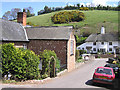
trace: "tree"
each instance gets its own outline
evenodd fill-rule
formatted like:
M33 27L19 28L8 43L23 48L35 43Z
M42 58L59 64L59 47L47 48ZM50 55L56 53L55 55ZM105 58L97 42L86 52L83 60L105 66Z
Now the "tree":
M2 19L9 20L11 20L11 16L10 11L9 11L5 12L5 13L2 17Z
M82 4L81 7L84 7Z
M77 5L78 9L80 6L79 2Z
M34 11L32 7L26 7L28 8L24 8L26 13L27 13L27 17L35 16Z
M29 10L27 10L27 17L30 17L31 15Z
M12 9L11 10L11 14L12 20L15 20L17 17L17 13L23 11L19 8L14 8Z
M22 11L21 10L20 8L12 8L14 9L11 9L11 11L4 12L6 13L2 16L3 19L8 20L13 20L17 18L17 13Z

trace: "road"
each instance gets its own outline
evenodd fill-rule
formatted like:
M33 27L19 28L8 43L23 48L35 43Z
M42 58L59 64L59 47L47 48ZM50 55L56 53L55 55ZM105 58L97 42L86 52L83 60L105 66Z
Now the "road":
M98 66L104 66L106 64L106 60L105 59L103 60L93 60L82 65L78 68L71 72L65 74L46 83L45 84L41 84L25 85L2 85L4 89L5 87L9 88L7 87L13 88L11 87L18 88L102 88L102 90L106 90L110 88L111 88L111 86L101 85L102 84L94 86L93 86L91 81L93 74L95 70Z

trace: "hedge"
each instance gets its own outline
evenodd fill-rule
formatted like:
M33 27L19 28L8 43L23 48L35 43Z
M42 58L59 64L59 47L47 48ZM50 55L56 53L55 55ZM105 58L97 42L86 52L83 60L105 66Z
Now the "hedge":
M2 47L2 58L1 56L2 60L2 76L4 79L5 75L9 76L7 75L10 74L12 75L11 79L19 80L20 81L22 80L35 79L39 76L39 67L38 69L39 61L39 57L32 51L26 49L22 49L16 48L15 49L14 44L9 43L7 44L3 44Z
M49 74L49 71L51 68L50 67L50 63L52 59L51 57L54 57L56 62L56 66L55 67L57 70L58 73L60 69L60 61L59 61L57 56L55 52L50 50L44 50L44 51L40 53L40 58L42 62L42 70L43 68L42 73L42 78L44 78L48 77L50 73ZM53 71L50 71L51 72Z
M85 18L85 16L83 12L77 11L63 11L65 12L61 12L54 14L51 18L52 22L56 24L66 23L71 22L76 22L83 21Z

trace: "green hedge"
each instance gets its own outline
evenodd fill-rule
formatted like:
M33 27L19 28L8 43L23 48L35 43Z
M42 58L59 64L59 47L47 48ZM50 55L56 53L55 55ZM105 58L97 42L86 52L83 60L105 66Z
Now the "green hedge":
M51 62L51 57L53 56L55 58L56 62L56 66L55 67L57 70L58 73L60 69L60 61L59 61L55 52L50 50L44 50L42 53L41 51L40 58L42 62L42 70L43 68L42 73L42 78L45 78L49 76L49 70L51 69L50 66L49 62Z
M79 11L63 11L65 12L60 12L55 14L55 15L51 17L52 22L56 24L66 23L71 22L77 22L81 21L85 19L85 17L84 13L83 13Z
M78 9L81 10L88 11L90 9L86 7L82 7Z
M0 47L2 47L2 58L1 56L2 60L2 77L4 77L4 76L9 74L9 72L12 76L11 80L12 79L19 80L19 81L23 80L32 79L36 79L39 75L39 67L38 69L39 61L39 57L32 51L25 49L26 50L22 49L16 48L15 49L14 44L8 43L9 44L4 44Z

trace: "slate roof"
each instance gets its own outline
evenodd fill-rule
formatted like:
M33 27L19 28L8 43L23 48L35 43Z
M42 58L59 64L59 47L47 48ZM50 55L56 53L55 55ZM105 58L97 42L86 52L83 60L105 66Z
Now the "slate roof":
M26 28L27 33L28 37L28 39L43 39L41 40L46 39L48 39L57 40L55 39L60 40L68 40L70 37L70 35L72 31L72 26L65 26L67 27L63 26L65 27L61 26L58 27L54 26L56 27L52 26L54 27L36 27Z
M86 40L86 42L104 42L107 41L105 42L114 41L118 41L118 34L116 33L106 33L104 34L91 34Z
M2 39L2 41L28 41L27 34L24 32L26 32L22 26L23 25L21 25L18 23L6 20L0 19L0 25L2 26L1 29L2 34L0 36Z

